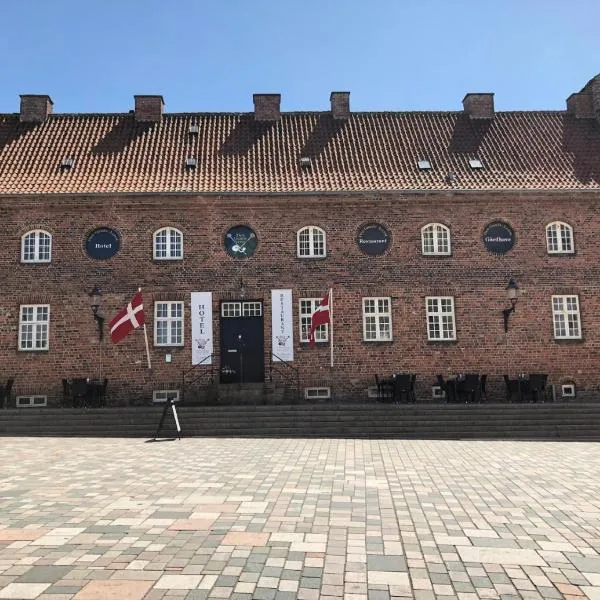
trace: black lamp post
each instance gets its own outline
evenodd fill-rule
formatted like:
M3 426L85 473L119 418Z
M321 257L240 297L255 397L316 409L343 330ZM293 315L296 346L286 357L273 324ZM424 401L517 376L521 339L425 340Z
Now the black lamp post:
M103 338L104 316L102 314L101 307L102 301L101 297L102 295L98 287L96 285L89 294L90 300L90 306L92 311L93 317L96 322L98 330L98 337L101 342Z
M519 296L519 288L515 280L511 277L506 288L508 298L511 304L510 308L506 308L502 311L504 320L504 330L506 334L508 331L508 323L510 314L515 311L515 307Z

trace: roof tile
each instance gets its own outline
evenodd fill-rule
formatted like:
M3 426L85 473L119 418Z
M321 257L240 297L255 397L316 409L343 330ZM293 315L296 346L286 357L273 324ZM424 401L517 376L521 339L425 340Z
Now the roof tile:
M251 114L204 113L196 114L165 114L160 123L136 123L133 114L110 114L50 115L42 124L20 123L17 115L0 115L0 194L50 193L209 192L284 192L483 189L600 189L600 128L594 119L577 119L561 111L495 113L494 120L474 121L461 112L409 112L354 113L346 120L334 119L330 113L284 113L277 122L256 122ZM429 158L433 168L426 172L418 170L417 159ZM64 157L75 158L74 168L66 170L59 168ZM484 169L471 169L468 159L476 157L483 161ZM197 169L185 169L185 158L197 157ZM311 157L311 167L303 170L298 159L302 156ZM457 182L451 185L446 176L456 172ZM198 134L190 135L189 125L198 124Z

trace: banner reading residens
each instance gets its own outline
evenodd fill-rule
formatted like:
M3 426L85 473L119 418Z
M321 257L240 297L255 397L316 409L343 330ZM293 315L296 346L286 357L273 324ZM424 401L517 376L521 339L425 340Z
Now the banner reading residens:
M191 292L191 320L192 342L192 364L212 364L213 344L212 305L212 292Z
M274 362L290 362L294 360L293 349L293 327L292 304L292 290L282 289L284 290L272 290L272 353Z

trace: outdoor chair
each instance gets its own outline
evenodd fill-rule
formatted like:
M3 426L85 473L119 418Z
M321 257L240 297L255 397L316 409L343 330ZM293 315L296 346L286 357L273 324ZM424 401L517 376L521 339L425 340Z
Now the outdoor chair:
M404 400L407 404L412 401L412 394L411 390L412 386L412 375L408 374L398 374L394 379L394 400L396 403L400 403Z
M465 375L464 380L458 384L458 392L460 396L465 402L470 403L478 401L480 385L480 380L479 375L470 373Z
M375 374L375 379L377 387L378 401L384 401L387 399L392 399L394 392L394 386L392 378L382 378Z
M417 374L412 374L411 377L411 386L410 391L411 401L412 403L416 403L416 395L415 391Z
M522 391L523 387L518 379L511 380L508 375L505 374L503 377L505 382L506 390L506 402L512 402L516 400L518 402L522 401Z
M5 386L0 386L0 405L4 408L8 408L9 401L12 388L15 379L10 378L12 379L8 379Z
M486 387L487 378L487 374L483 374L480 378L479 392L479 396L478 401L481 402L487 402Z
M546 397L546 386L548 375L546 374L529 374L529 396L532 402L545 401Z

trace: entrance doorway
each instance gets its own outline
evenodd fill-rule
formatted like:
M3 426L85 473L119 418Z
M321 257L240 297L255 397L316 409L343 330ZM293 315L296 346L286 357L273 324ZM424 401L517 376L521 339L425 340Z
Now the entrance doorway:
M221 303L221 318L220 322L221 346L220 383L241 383L264 382L264 343L263 306L261 301L227 301Z

